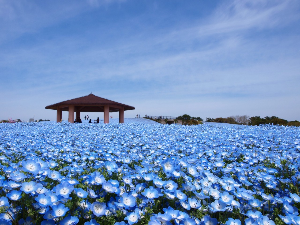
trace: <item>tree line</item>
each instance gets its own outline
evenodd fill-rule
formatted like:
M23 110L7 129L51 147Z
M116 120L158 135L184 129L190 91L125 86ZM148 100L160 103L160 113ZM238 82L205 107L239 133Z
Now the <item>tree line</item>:
M262 118L259 116L255 116L251 117L244 115L242 116L234 116L223 118L224 117L212 118L206 118L206 122L212 122L225 123L236 124L251 125L270 124L276 125L293 126L300 126L300 122L296 120L292 121L290 121L274 116L267 116L263 118Z

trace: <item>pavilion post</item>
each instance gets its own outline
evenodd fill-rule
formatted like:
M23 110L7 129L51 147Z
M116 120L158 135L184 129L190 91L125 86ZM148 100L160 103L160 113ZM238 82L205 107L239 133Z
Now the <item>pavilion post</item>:
M109 123L109 107L110 106L106 105L104 107L104 123Z
M61 122L62 118L62 109L58 107L57 110L57 122Z
M124 123L124 107L121 107L119 110L119 123Z
M74 105L70 105L69 108L69 115L68 122L73 123L74 123L74 107L75 109Z
M80 120L80 110L78 108L76 111L76 121L79 122Z

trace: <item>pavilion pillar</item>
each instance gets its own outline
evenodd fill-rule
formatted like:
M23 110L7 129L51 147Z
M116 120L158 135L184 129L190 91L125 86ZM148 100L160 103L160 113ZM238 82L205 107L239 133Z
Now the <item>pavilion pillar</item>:
M62 118L62 109L58 107L57 110L57 122L61 122Z
M124 107L123 107L119 109L119 123L124 123Z
M79 122L80 118L80 110L78 108L76 111L76 121Z
M73 123L74 123L74 107L75 109L74 105L70 105L69 108L69 115L68 122Z
M104 107L104 123L109 123L109 107L110 106L106 105Z

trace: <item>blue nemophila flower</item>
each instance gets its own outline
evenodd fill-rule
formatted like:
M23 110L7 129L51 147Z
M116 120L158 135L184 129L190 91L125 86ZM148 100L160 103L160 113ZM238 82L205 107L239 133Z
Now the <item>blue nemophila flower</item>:
M88 194L88 192L87 192L81 188L75 188L74 190L77 196L81 198L86 198Z
M172 220L172 216L169 214L164 213L166 214L164 214L158 213L157 216L156 216L159 221L161 221L162 224L169 224L171 223L167 223Z
M69 198L69 196L73 190L74 188L73 186L68 183L68 182L65 181L63 182L60 184L59 184L55 187L56 193L56 195L59 195L65 198Z
M76 217L72 216L68 216L61 221L60 222L61 225L76 225L79 221L80 220Z
M133 224L137 223L139 219L140 218L138 209L135 210L135 211L128 213L128 215L123 219L126 220L127 220L130 225Z
M93 198L97 198L98 196L93 189L89 189L87 190L88 192L89 197Z
M106 205L105 203L95 202L90 206L90 208L94 214L94 215L98 217L101 216L105 215L106 211Z
M35 191L36 191L37 187L37 183L33 181L29 181L31 182L26 182L22 183L22 187L19 189L21 190L27 194L31 193Z
M180 201L181 206L185 209L188 210L190 210L191 206L190 208L190 204L185 201Z
M12 175L11 173L10 179L16 182L18 182L23 181L26 177L26 175L25 174L18 171L14 172Z
M241 225L241 221L238 219L229 218L226 222L225 224L228 225Z
M129 185L132 184L132 178L128 176L125 176L121 179L123 179L124 183Z
M105 166L109 173L114 172L118 169L118 167L116 163L114 162L107 161L106 163L105 161Z
M126 207L134 207L136 204L136 198L130 194L126 193L124 193L121 198L121 204L122 202L125 206Z
M172 180L168 180L170 181L166 181L164 185L164 188L169 191L174 192L177 188L178 186L179 185Z
M196 221L194 219L190 218L185 218L181 224L188 225L197 225Z
M192 166L188 166L187 169L188 173L195 177L199 175L198 171L197 171L196 167Z
M24 171L29 172L34 174L38 174L40 171L41 167L39 163L33 160L26 160L28 161L23 161L22 163Z
M147 174L144 174L142 175L143 177L146 181L150 181L154 179L156 176L151 173Z
M48 173L48 177L54 180L61 180L62 176L61 175L58 171L50 171L52 172Z
M227 192L224 192L220 194L220 199L218 199L222 201L226 204L229 205L231 204L233 200L233 196L231 195Z
M118 191L118 188L114 186L111 182L106 182L102 184L102 188L107 192L112 193L114 193Z
M218 223L217 219L216 218L212 218L208 215L206 215L202 218L201 223L201 224L206 225L217 225Z
M263 225L275 225L274 221L269 219L267 216L263 216L259 219L259 223Z
M296 202L299 203L300 201L300 197L295 193L290 193L290 197Z
M212 204L211 202L210 208L213 212L224 211L226 210L226 204L221 201L217 200L215 200Z
M195 198L188 198L188 202L191 208L196 208L197 209L201 207L201 205L200 201Z
M101 224L97 223L98 222L94 219L92 219L89 221L84 223L84 225L99 225Z
M255 221L253 218L247 218L245 221L245 225L259 225L256 219Z
M9 221L2 219L0 219L0 225L11 225L13 224Z
M20 191L14 190L10 192L6 195L10 200L15 201L19 200L22 196L21 197L22 192Z
M43 194L39 194L38 197L35 198L35 199L39 204L41 207L45 207L50 205L52 204L51 199L52 198L48 195Z
M69 208L65 206L65 205L61 203L62 204L52 206L52 216L55 217L60 217L64 216L69 209Z
M156 187L161 188L164 186L166 182L158 178L157 178L153 180L153 184L154 183Z
M7 198L5 197L0 197L0 207L7 206L9 206L9 203Z
M157 198L163 194L160 194L158 190L152 186L148 187L150 188L145 189L142 193L142 195L143 195L149 199L152 199Z
M259 211L255 211L249 210L246 214L247 216L253 219L257 219L261 217L262 215L263 214Z
M185 194L181 191L180 190L176 190L175 192L175 196L181 201L185 201L187 198L186 194Z
M10 188L15 189L21 186L22 185L13 181L10 181L7 183Z
M167 161L162 162L162 164L161 164L165 173L172 173L174 171L175 167L173 162L169 160L165 160Z
M171 219L176 219L179 215L179 210L175 210L171 207L169 206L168 208L164 208L163 211L166 212L164 213L169 215L173 218Z
M90 173L90 177L89 182L93 184L99 185L105 183L103 182L107 182L106 181L104 177L100 172L96 171L94 172L91 174Z

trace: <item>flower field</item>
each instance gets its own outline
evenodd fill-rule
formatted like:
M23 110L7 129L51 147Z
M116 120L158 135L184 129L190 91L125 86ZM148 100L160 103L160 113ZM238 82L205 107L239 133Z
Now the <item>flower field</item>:
M87 225L98 224L190 224L300 224L300 195L299 191L300 175L300 128L277 126L215 126L206 124L194 126L168 125L140 123L110 124L76 124L43 122L31 123L0 124L0 224L83 224Z

